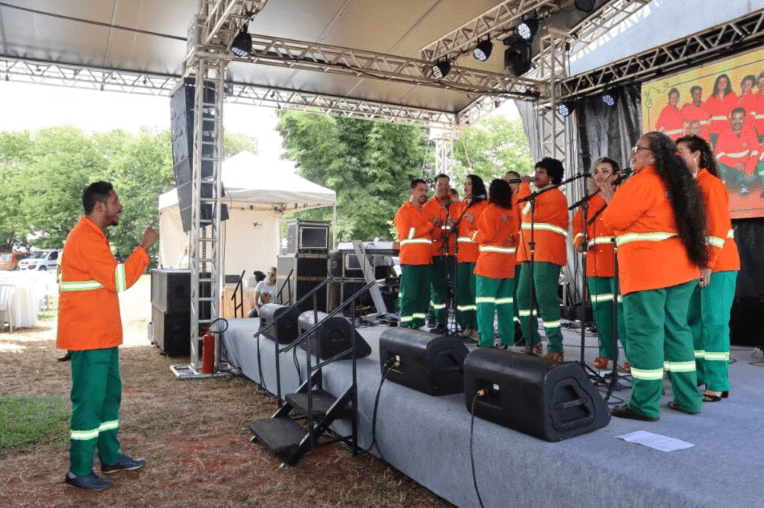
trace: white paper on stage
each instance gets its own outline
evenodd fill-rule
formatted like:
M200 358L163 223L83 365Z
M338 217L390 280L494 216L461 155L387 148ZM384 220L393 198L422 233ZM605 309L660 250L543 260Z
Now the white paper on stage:
M687 442L653 433L645 431L638 431L616 437L625 441L643 445L662 451L667 452L694 447L695 445Z

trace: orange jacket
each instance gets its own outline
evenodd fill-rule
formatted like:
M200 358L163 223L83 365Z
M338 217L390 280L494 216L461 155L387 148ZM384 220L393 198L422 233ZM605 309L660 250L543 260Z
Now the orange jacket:
M664 183L653 167L647 167L636 173L619 188L601 216L605 225L615 231L618 255L621 294L669 287L699 278L699 269L688 258L687 252L678 235L674 214Z
M704 109L711 115L709 129L712 134L717 134L721 132L725 125L729 126L729 114L736 105L738 97L734 92L730 92L726 97L722 98L718 96L709 96L704 104Z
M522 208L525 204L519 204L518 201L523 198L527 197L531 192L530 185L527 183L521 183L519 187L518 192L512 196L512 208L515 212L517 216L518 220L518 224L522 224ZM515 264L519 266L522 262L517 254L515 254ZM518 250L521 248L518 246Z
M613 240L614 234L613 230L605 225L600 214L593 223L588 225L586 230L588 243L587 256L587 277L614 277L614 258L615 254ZM583 213L581 207L573 218L574 246L578 247L583 239ZM587 214L587 222L599 212L606 204L602 196L596 195L589 200L589 206Z
M758 139L753 129L749 129L743 128L739 137L728 125L719 135L715 148L718 162L734 169L739 164L743 164L745 174L750 175L755 171L760 156Z
M78 223L68 235L62 254L57 339L57 348L77 351L109 348L119 346L123 340L118 293L132 286L143 273L149 262L149 256L143 247L137 247L123 265L119 263L111 252L109 242L102 230L86 217L82 217Z
M457 261L460 263L473 263L477 261L479 254L479 247L474 238L477 229L479 218L484 210L488 205L487 201L483 200L469 207L466 201L455 203L452 210L456 219L461 218L457 226L457 240L458 244ZM468 220L470 215L473 220Z
M676 107L669 104L663 108L655 125L655 129L669 136L673 141L684 135L684 122L680 110Z
M475 238L480 247L480 251L474 272L477 275L498 279L505 279L514 278L515 270L514 258L518 242L519 224L514 210L501 208L494 204L489 204L482 213L478 222L478 230Z
M733 233L729 212L729 194L724 184L705 169L701 169L697 176L696 181L703 195L706 214L707 238L707 245L709 260L708 266L715 272L724 271L736 271L740 269L740 263L739 256Z
M452 232L446 231L442 228L434 227L431 232L431 238L432 242L431 249L433 257L446 255L455 256L456 235ZM433 197L426 203L422 207L424 214L428 219L431 217L439 217L443 225L445 225L449 216L455 220L459 217L455 210L460 202L450 202L449 207L444 207L440 202L437 197ZM447 247L443 247L443 239L447 234L449 242Z
M534 229L535 253L535 262L548 262L562 266L566 265L566 241L569 224L568 206L566 196L558 189L554 189L539 195L535 198ZM531 207L529 202L519 203L522 213L521 243L517 257L521 262L530 260L531 221Z
M702 104L698 108L692 101L684 105L680 111L687 132L689 132L689 124L694 121L698 121L701 126L701 130L700 137L710 143L710 132L709 128L711 115L705 110Z
M395 216L394 223L397 229L400 243L400 263L407 265L427 265L432 263L431 244L430 236L434 226L429 221L423 210L418 209L408 201L400 207Z

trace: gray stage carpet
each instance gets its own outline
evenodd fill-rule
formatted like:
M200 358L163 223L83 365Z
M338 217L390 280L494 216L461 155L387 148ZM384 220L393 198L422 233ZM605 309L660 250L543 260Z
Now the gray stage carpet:
M606 428L553 444L477 418L474 423L474 460L480 493L484 507L747 507L764 506L763 465L764 367L751 363L763 360L750 349L733 348L730 375L732 387L729 400L704 404L700 415L688 415L670 410L665 405L671 398L671 386L666 380L660 422L648 423L613 418ZM434 493L463 508L480 506L473 484L469 443L471 418L462 395L433 397L385 380L381 393L377 418L375 454ZM358 328L372 348L371 356L358 361L360 447L365 448L371 444L374 401L381 378L378 356L378 337L387 327ZM229 321L229 328L222 337L230 364L256 383L261 381L254 335L259 320L241 319ZM617 439L638 429L691 443L691 448L666 452ZM336 395L350 386L350 361L339 361L324 368L324 388ZM260 341L262 379L267 390L276 393L274 342L262 337ZM291 352L281 357L283 394L294 390L300 382ZM580 332L563 330L566 360L580 359ZM586 338L585 355L589 363L597 353L597 337L591 335ZM305 353L299 349L297 359L305 379ZM628 401L628 381L624 381L625 388L613 395Z

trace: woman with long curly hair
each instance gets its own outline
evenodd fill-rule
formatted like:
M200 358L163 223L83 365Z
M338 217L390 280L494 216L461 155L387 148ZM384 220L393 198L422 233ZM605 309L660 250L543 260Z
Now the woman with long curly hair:
M741 268L729 213L729 193L721 181L713 152L705 141L697 136L686 136L677 140L678 151L693 176L703 196L706 215L708 264L701 269L700 281L695 287L690 303L688 322L693 334L698 382L698 386L705 384L704 402L716 402L728 396L730 388L728 376L730 341L729 319L736 288L737 271Z
M626 338L633 382L632 396L628 404L613 409L614 416L645 421L658 421L664 369L669 373L674 399L668 403L668 408L692 414L700 412L702 397L697 388L695 357L687 316L690 297L699 278L699 268L707 265L708 255L705 246L705 221L701 194L671 139L659 132L649 132L641 137L632 149L632 167L634 175L615 191L610 183L603 184L600 193L609 206L602 214L604 224L614 229L618 251L619 273L625 317Z

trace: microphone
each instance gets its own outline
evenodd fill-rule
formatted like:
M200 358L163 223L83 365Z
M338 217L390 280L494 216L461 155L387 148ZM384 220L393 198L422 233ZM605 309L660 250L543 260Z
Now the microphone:
M505 181L510 184L518 183L522 183L522 179L520 178L515 178L511 179Z
M486 194L481 194L473 197L473 199L485 199L487 198Z
M633 172L631 167L626 167L628 168L623 168L621 171L621 175L613 181L613 186L618 185L628 178Z

